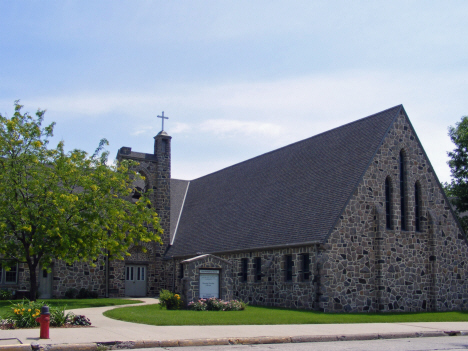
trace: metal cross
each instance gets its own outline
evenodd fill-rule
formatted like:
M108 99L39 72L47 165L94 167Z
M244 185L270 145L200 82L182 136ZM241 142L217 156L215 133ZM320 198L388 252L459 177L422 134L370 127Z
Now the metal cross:
M158 114L157 118L161 118L162 120L162 131L164 131L164 119L168 119L168 117L164 116L164 111L162 111L162 116L159 116Z

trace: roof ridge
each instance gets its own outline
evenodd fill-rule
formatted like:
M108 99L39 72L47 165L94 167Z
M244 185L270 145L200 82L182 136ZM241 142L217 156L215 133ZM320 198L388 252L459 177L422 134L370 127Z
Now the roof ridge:
M192 181L196 181L215 174L251 161L263 156L277 152L284 149L310 140L317 137L325 135L334 131L363 121L364 120L369 119L376 116L396 108L402 108L404 105L400 104L384 110L348 123L320 133L302 140L297 141L274 150L269 151L240 162L234 164L213 172L191 180Z

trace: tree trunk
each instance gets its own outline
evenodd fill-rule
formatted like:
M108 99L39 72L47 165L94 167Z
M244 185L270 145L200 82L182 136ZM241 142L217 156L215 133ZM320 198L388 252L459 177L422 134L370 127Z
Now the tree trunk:
M30 295L29 297L31 301L36 301L37 289L37 278L36 271L37 263L36 265L30 264L28 261L28 265L30 274Z

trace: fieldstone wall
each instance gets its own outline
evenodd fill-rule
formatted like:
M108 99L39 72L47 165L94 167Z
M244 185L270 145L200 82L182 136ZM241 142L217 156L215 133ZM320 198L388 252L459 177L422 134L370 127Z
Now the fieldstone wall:
M178 283L176 292L180 293L185 304L187 304L192 301L197 301L200 297L200 269L219 269L219 280L220 298L223 300L233 300L233 275L231 262L212 255L203 255L186 260L179 261L178 273L180 278ZM183 272L181 272L181 264L183 267Z
M317 245L309 245L309 246L228 254L222 254L218 256L230 264L230 269L232 273L232 294L227 298L223 295L222 299L238 299L253 305L273 306L280 307L313 309L319 297L318 292L319 277L317 275L317 251L321 248ZM167 261L167 270L173 269L173 264L176 264L176 279L174 291L186 296L189 302L198 297L198 279L196 273L198 269L209 268L221 268L220 264L206 264L197 260L196 265L192 263L184 263L180 260ZM308 280L303 280L302 261L302 255L308 253L310 259ZM293 265L291 281L286 281L286 258L289 254L292 258ZM261 257L261 280L256 280L256 257ZM247 259L248 264L247 281L243 281L242 259ZM181 263L185 267L181 276Z
M234 276L234 298L247 302L254 305L272 306L290 308L298 308L313 309L317 298L317 284L318 280L316 276L316 246L299 247L239 253L231 255L219 256L226 259L230 259L233 264ZM310 274L307 280L304 280L302 276L302 264L301 255L309 253L310 261L309 268ZM292 258L292 280L286 281L286 257L290 255ZM248 265L248 270L247 281L243 282L242 271L242 259L247 259ZM261 258L261 279L257 280L256 256Z
M9 284L0 284L0 289L5 289L10 291L23 290L29 290L30 287L29 282L29 269L28 269L26 264L20 263L18 265L17 281L13 284L7 283Z
M449 310L466 309L468 300L467 279L468 249L466 241L457 224L446 198L407 118L402 113L397 120L382 144L327 241L326 250L321 253L323 265L320 272L322 283L319 309L327 312L404 311ZM399 155L403 149L406 172L406 202L407 230L401 230ZM385 180L388 176L391 181L392 229L387 229L385 213ZM421 229L417 232L415 226L415 205L414 186L417 181L421 190Z
M105 297L105 266L104 262L96 262L96 267L92 267L91 264L80 262L76 262L70 265L67 264L62 261L55 261L52 267L53 280L52 287L52 296L55 298L64 298L66 290L73 288L79 290L82 288L97 292L100 297Z

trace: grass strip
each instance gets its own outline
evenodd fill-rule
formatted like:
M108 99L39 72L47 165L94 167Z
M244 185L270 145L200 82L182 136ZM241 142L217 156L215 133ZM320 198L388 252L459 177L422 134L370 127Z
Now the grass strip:
M144 306L126 307L105 311L105 316L119 320L144 324L163 326L175 325L179 326L186 325L263 325L286 324L327 324L350 323L374 323L417 322L449 322L468 321L468 312L459 311L455 312L430 312L396 313L327 313L305 310L299 310L253 306L249 306L243 311L206 311L172 310L160 309L158 305L146 305Z
M61 306L66 305L67 310L83 308L100 307L121 305L134 304L140 303L143 301L135 300L124 299L102 298L98 298L96 299L38 299L41 301L45 301L48 306ZM10 312L10 301L0 301L0 316L3 316ZM20 300L13 300L14 303L22 301Z

